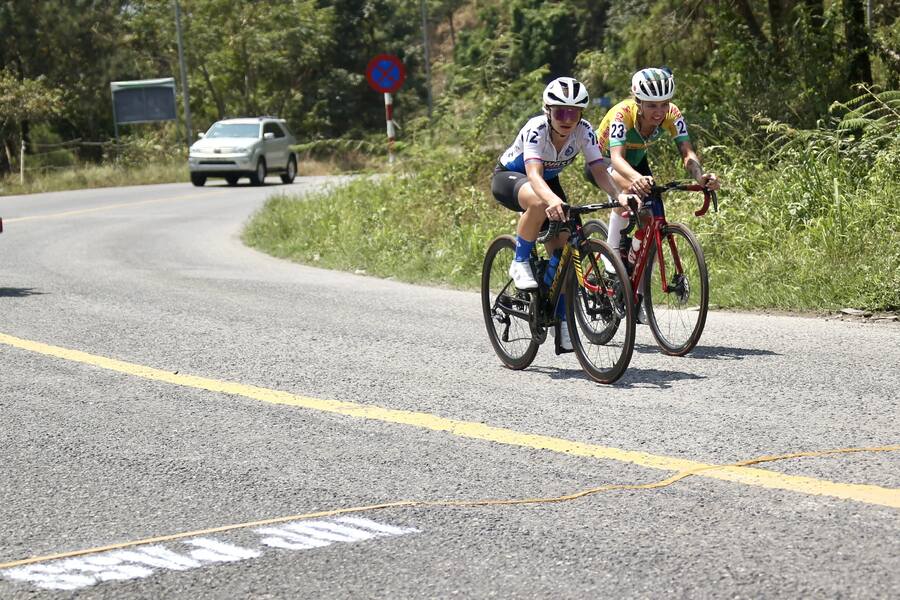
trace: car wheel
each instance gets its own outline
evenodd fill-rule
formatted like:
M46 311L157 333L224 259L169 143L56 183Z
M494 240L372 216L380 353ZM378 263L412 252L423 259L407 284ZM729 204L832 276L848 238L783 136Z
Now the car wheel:
M224 178L229 186L234 186L237 184L239 177L235 176L228 176Z
M257 164L255 172L250 175L250 181L251 185L257 186L264 185L267 172L266 169L266 164L264 159L260 158Z
M281 179L284 184L291 184L294 180L297 173L297 169L296 160L294 156L290 156L286 169L286 172L281 175Z
M191 174L191 181L194 186L204 186L207 178L205 176L197 174Z

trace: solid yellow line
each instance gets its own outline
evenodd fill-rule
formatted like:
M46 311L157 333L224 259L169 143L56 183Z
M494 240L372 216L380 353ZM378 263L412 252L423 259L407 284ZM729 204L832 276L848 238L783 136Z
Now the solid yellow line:
M861 484L851 484L785 474L744 466L708 464L696 461L596 445L547 436L526 433L479 423L449 419L425 413L391 409L342 401L318 399L255 386L189 375L183 375L91 354L0 334L0 343L20 349L90 365L142 378L198 389L234 395L269 403L299 407L360 418L407 425L430 430L447 432L457 436L590 458L614 460L656 469L672 471L690 471L697 476L766 488L784 490L851 500L900 509L900 489ZM882 451L900 450L898 445L881 447Z
M89 213L119 208L123 208L137 206L145 204L186 199L204 196L206 197L225 193L224 189L223 191L213 191L189 194L173 197L152 199L128 203L122 203L102 206L86 209L80 209L42 215L37 215L4 219L4 223L10 223L34 220L58 218L67 217Z

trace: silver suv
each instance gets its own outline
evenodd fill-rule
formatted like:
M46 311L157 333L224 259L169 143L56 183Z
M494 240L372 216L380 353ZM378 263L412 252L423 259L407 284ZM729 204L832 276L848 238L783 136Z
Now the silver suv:
M199 135L200 139L189 148L189 167L192 184L203 187L208 177L223 177L229 185L235 185L240 177L248 176L252 185L263 185L268 172L280 172L281 181L290 185L297 174L297 157L290 147L298 142L283 120L273 117L227 119L214 123L206 133Z

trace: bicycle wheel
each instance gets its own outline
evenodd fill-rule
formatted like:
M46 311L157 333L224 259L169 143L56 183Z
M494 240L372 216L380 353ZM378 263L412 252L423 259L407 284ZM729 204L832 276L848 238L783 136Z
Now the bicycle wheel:
M533 338L528 319L530 304L530 294L517 290L508 274L508 269L515 255L515 240L512 236L504 235L495 239L488 248L483 265L481 291L483 314L485 323L492 346L504 365L512 369L523 369L529 366L535 358L539 345Z
M605 242L593 239L585 239L580 248L579 257L583 281L579 283L575 269L570 269L566 305L568 327L575 352L584 371L594 380L603 383L611 383L620 378L627 368L633 352L635 336L634 297L623 262ZM606 257L614 269L614 273L607 273L602 257Z
M596 219L589 219L583 223L582 231L585 237L590 237L602 241L606 241L608 237L608 230L607 226L603 221Z
M664 353L682 357L695 347L703 331L708 310L709 288L707 268L702 250L693 233L684 225L673 223L665 226L661 232L662 248L662 270L659 263L660 254L653 243L644 277L644 306L653 336ZM663 276L669 291L663 291Z

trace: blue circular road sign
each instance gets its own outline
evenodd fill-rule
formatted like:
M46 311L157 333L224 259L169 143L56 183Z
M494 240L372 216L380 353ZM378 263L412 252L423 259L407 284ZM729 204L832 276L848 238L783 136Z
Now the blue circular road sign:
M398 57L388 54L379 54L372 59L367 66L366 75L367 80L372 88L381 93L393 93L400 89L406 77L406 69Z

